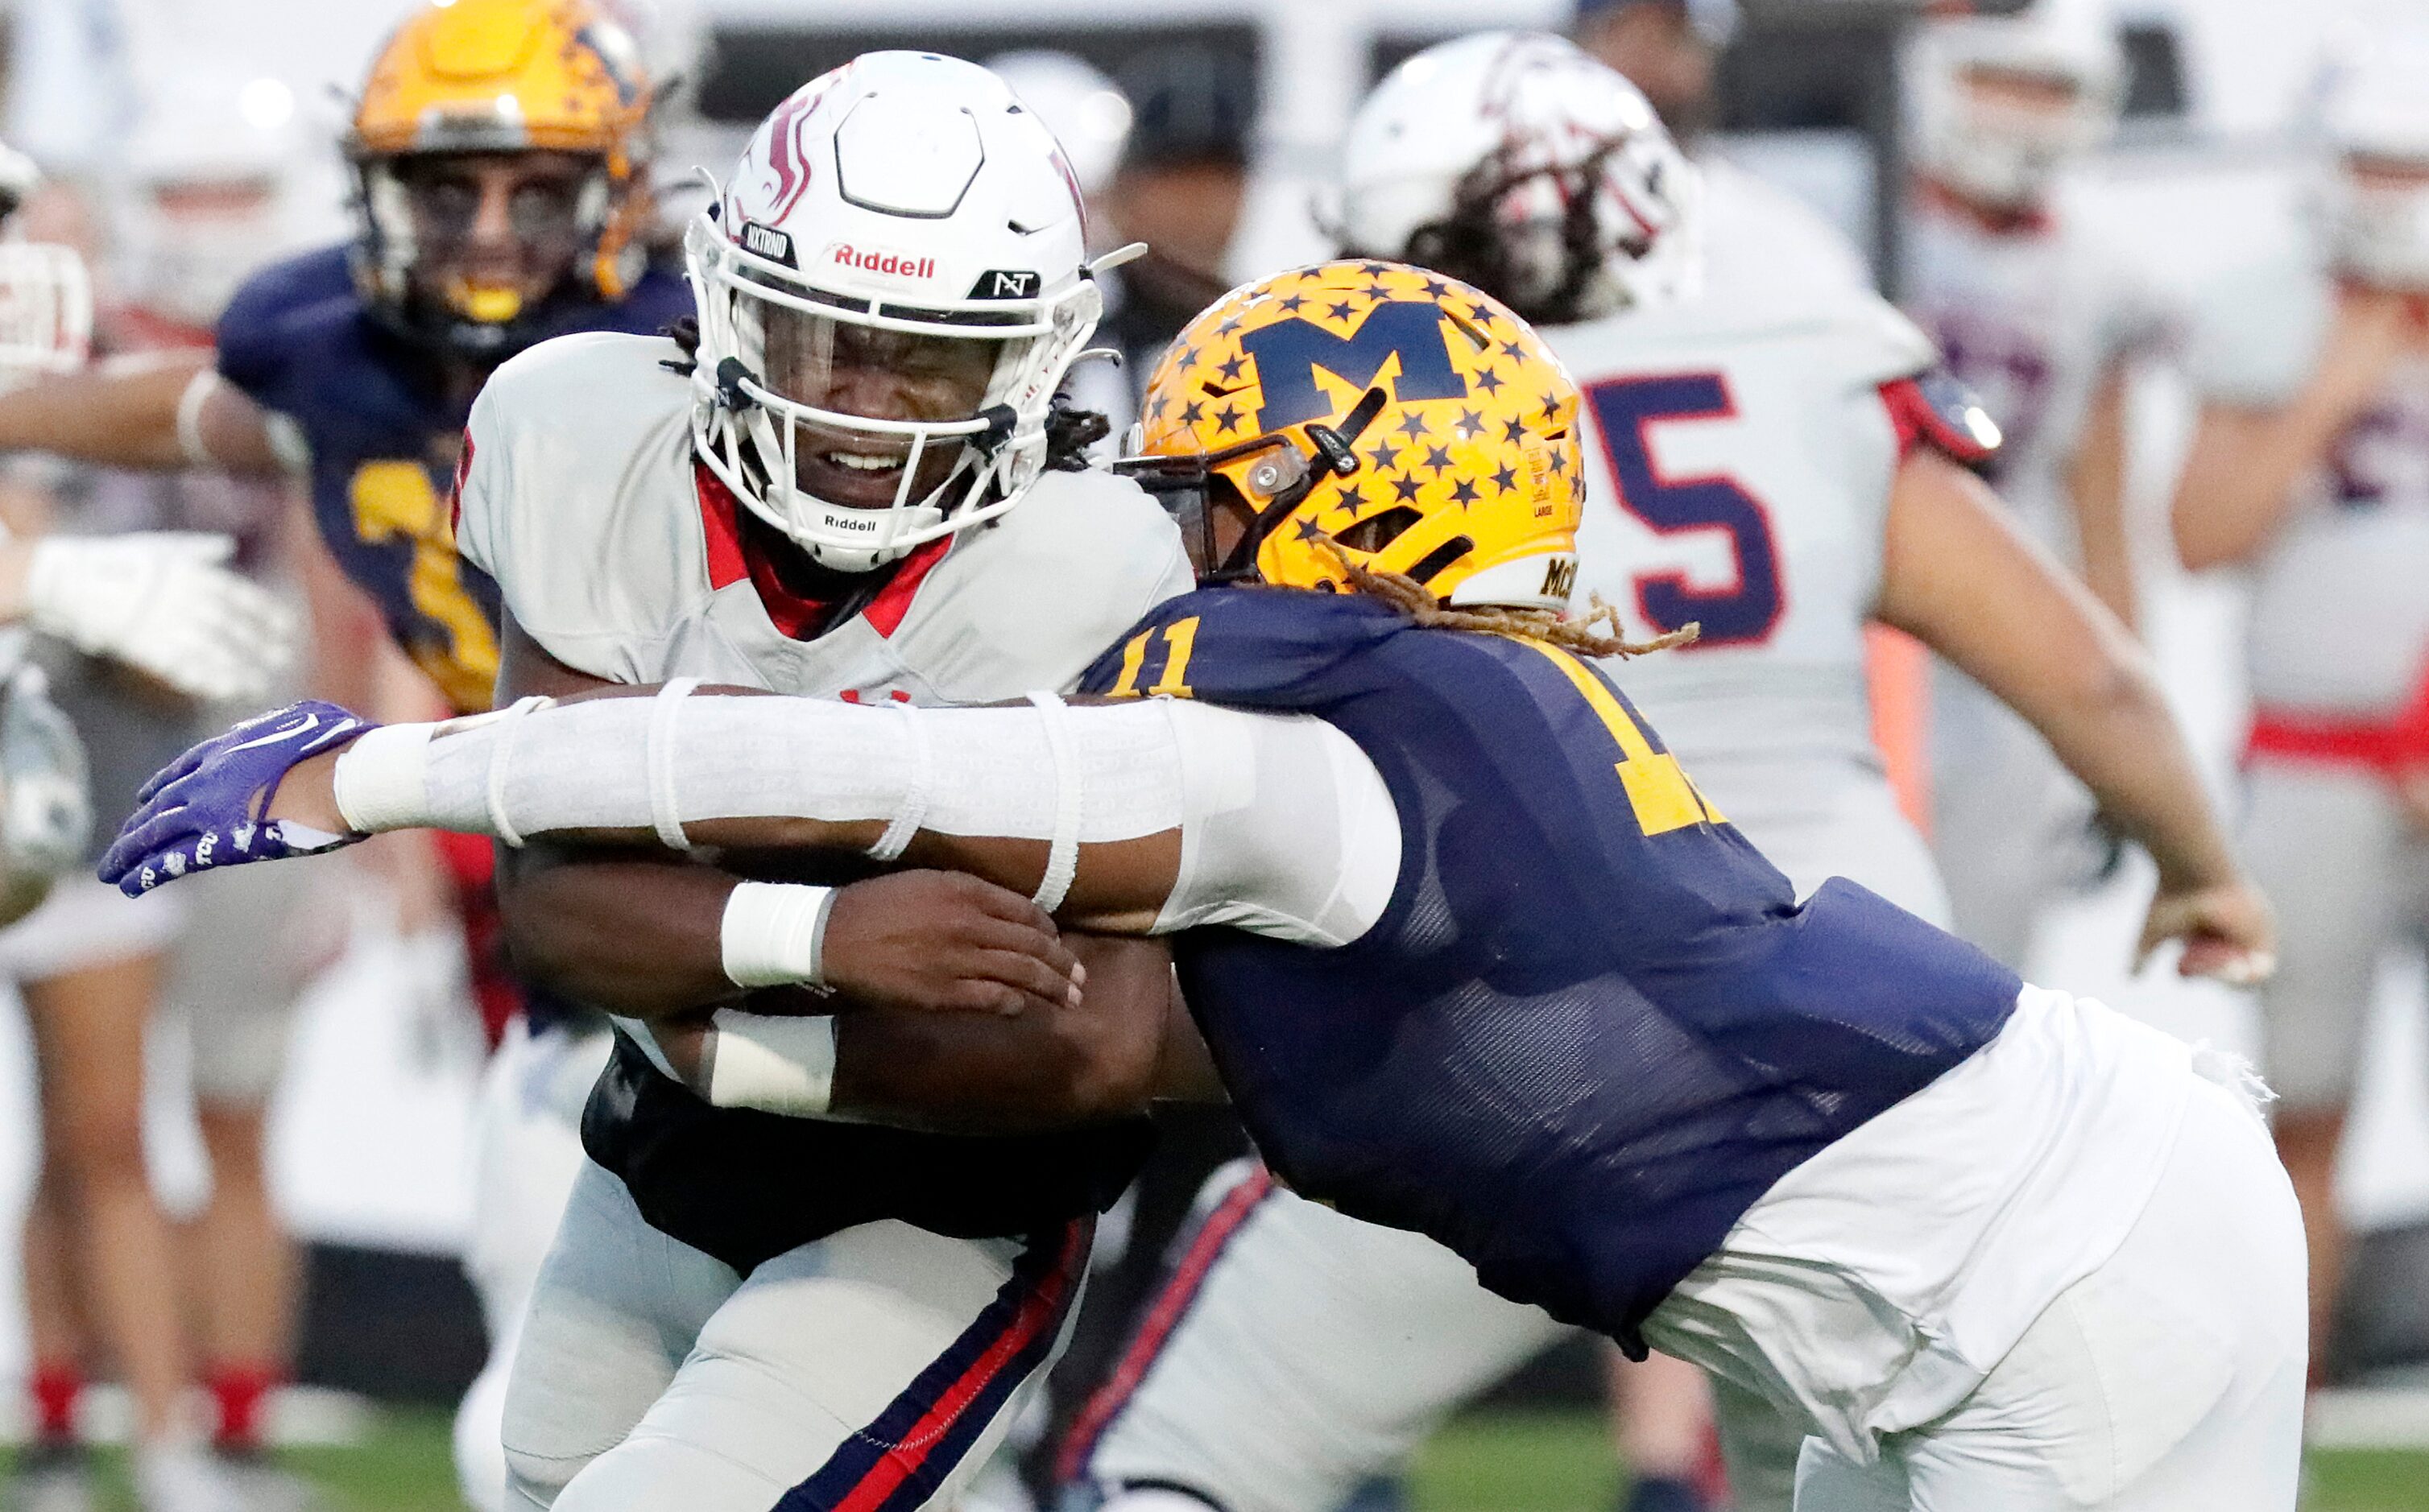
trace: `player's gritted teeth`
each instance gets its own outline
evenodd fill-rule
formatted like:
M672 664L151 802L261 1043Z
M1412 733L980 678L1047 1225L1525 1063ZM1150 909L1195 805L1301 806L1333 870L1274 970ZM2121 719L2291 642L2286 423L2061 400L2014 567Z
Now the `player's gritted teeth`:
M851 508L884 508L900 497L910 448L907 442L892 437L804 426L801 430L795 469L797 485L815 497ZM962 449L958 443L931 443L922 456L911 494L915 501L943 484Z

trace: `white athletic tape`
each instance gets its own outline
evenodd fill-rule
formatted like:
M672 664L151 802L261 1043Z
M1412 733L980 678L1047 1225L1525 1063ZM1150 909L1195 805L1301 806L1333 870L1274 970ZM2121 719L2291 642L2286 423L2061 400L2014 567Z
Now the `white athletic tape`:
M655 696L647 738L646 759L649 770L653 825L662 844L679 852L694 848L684 830L676 799L676 771L674 760L673 718L680 702L702 683L699 678L677 678L667 682Z
M194 468L215 469L221 466L211 453L202 429L203 411L213 394L225 382L214 369L206 367L194 373L181 392L175 413L175 434L183 455Z
M491 834L511 847L520 848L525 842L522 835L513 825L506 810L506 789L517 737L532 713L552 701L542 696L531 696L516 701L497 723L496 739L485 781L486 804Z
M821 1116L829 1110L835 1060L835 1036L833 1017L756 1015L734 1010L719 1010L711 1018L717 1034L711 1059L708 1098L715 1107L753 1109L791 1116Z
M427 821L426 762L429 743L437 726L423 723L383 726L360 736L338 758L332 776L334 800L350 830L366 834L416 827Z
M888 827L868 851L870 858L883 863L898 860L924 824L930 807L934 767L933 755L920 710L907 703L897 708L912 756L907 790Z
M835 889L812 884L741 882L731 893L720 920L720 954L724 974L737 985L748 988L797 985L823 988L822 961L823 933Z
M1056 809L1048 863L1033 899L1049 914L1061 907L1076 876L1084 797L1083 781L1067 719L1069 711L1061 698L1051 692L1032 692L1027 700L1044 715L1044 728L1055 768Z

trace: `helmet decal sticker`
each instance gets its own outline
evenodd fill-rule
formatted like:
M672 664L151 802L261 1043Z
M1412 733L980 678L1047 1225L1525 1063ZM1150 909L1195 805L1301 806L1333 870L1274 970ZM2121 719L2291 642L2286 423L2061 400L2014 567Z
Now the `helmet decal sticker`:
M1254 362L1264 394L1253 429L1278 430L1329 414L1334 407L1319 389L1314 373L1319 368L1359 389L1374 385L1394 358L1397 359L1396 396L1398 402L1465 399L1471 392L1467 382L1452 365L1440 311L1422 304L1398 302L1377 304L1345 336L1338 336L1301 315L1243 335L1240 346ZM1349 319L1356 311L1347 299L1322 308L1333 320Z
M740 225L739 239L744 249L757 256L791 267L798 267L791 237L786 233L746 219Z

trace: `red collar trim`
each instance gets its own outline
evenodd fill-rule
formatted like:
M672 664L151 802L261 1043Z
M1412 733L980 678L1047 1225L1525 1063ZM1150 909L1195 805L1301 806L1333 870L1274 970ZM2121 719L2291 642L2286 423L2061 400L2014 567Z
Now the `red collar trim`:
M797 596L785 585L773 564L748 551L742 532L739 502L730 488L707 465L695 460L694 476L703 526L709 581L713 592L749 579L772 623L789 639L809 640L831 629L834 603ZM859 614L882 638L890 638L901 625L924 579L950 548L953 537L948 536L921 545L905 557Z

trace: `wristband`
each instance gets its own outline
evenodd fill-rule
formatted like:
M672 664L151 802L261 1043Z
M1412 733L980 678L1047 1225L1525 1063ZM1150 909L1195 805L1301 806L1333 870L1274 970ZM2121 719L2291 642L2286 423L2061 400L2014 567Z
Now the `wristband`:
M722 966L730 981L746 988L795 985L822 989L827 985L821 973L823 934L835 889L817 884L744 882L730 893L719 926Z
M339 813L352 831L366 834L427 826L430 818L427 790L428 747L437 726L427 722L380 726L362 735L339 755L332 776L333 797Z
M220 466L210 452L202 429L203 412L211 396L225 382L216 370L207 367L196 371L181 392L175 413L175 433L181 452L188 462L197 468L215 468Z

